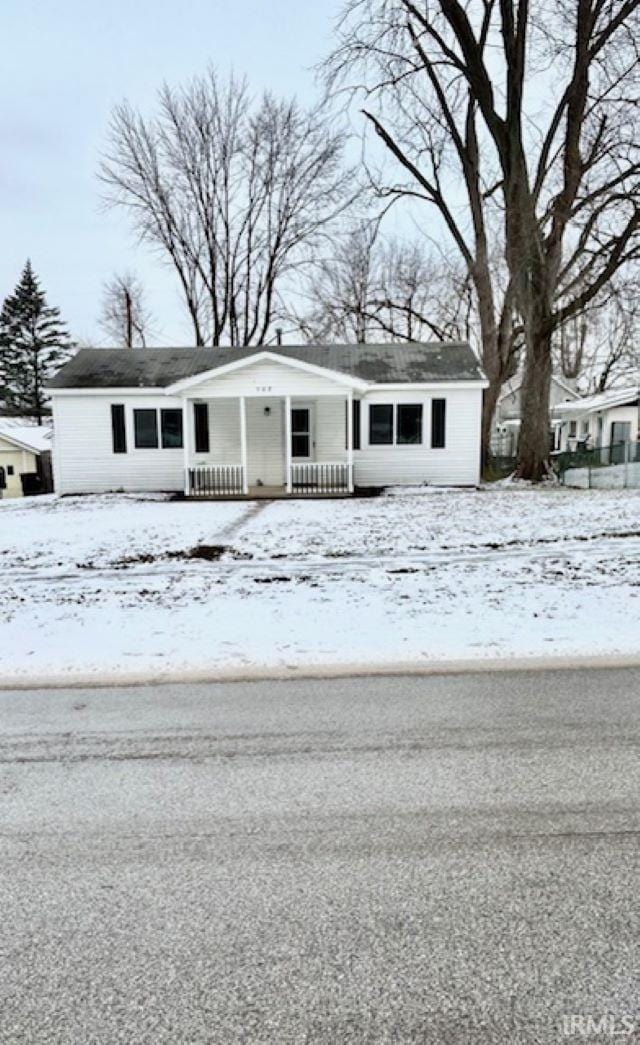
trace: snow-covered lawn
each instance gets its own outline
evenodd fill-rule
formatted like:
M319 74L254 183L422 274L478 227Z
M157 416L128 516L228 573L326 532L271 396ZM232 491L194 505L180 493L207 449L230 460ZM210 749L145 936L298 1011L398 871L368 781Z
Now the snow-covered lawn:
M583 491L498 485L478 491L416 490L370 499L311 501L183 503L160 497L119 495L0 502L0 680L180 676L340 666L413 665L451 659L597 654L640 655L640 491Z

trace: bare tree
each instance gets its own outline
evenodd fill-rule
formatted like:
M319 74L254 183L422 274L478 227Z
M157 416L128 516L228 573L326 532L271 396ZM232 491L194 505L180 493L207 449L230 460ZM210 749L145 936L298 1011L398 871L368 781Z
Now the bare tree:
M129 348L146 347L151 328L151 317L145 302L144 289L141 282L133 273L116 274L104 284L100 323L107 336L116 344Z
M538 0L535 7L527 0L482 0L477 4L440 0L426 4L408 0L351 0L346 9L341 42L333 61L333 71L375 64L386 69L386 80L376 79L376 89L393 90L397 104L388 121L367 109L367 114L387 148L413 176L419 196L437 206L475 281L481 317L491 296L480 292L477 273L486 276L486 202L499 205L510 281L507 293L522 323L526 352L518 468L521 476L538 479L546 472L549 447L548 409L554 332L594 301L619 268L638 257L640 216L638 204L640 163L636 141L638 70L638 0ZM437 129L449 135L462 170L473 231L472 251L456 218L456 194L443 178L449 152ZM493 386L491 353L484 328L485 366ZM409 132L422 134L425 146L417 154ZM497 169L495 180L489 178L494 163Z
M365 98L364 116L396 165L390 170L368 163L368 171L373 190L384 199L401 199L414 208L426 205L437 213L466 271L463 277L467 295L471 291L475 299L474 311L480 330L481 354L489 385L484 397L482 429L483 457L488 454L492 419L503 382L513 373L517 343L514 333L514 293L509 279L505 280L495 263L500 226L495 198L488 190L495 181L498 168L495 162L489 163L480 137L478 107L472 91L458 80L457 89L449 91L451 74L447 67L434 64L424 49L424 36L409 4L401 0L353 0L346 4L339 28L339 43L326 66L328 84L333 90L340 88Z
M384 237L380 230L380 220L362 221L335 242L334 251L315 265L302 298L309 306L295 317L296 325L308 340L332 340L361 343L373 340L384 341L472 340L475 324L470 321L475 309L468 276L460 266L426 254L419 243Z
M626 279L616 279L607 289L606 296L576 318L570 319L560 330L559 352L565 375L579 379L584 389L593 392L603 392L613 385L628 382L640 383L640 289L637 276Z
M127 209L141 238L158 249L176 270L197 346L260 344L268 338L286 280L294 274L357 193L354 174L343 165L344 132L331 125L322 106L304 110L294 101L281 101L266 93L257 103L251 98L246 81L232 78L222 85L213 69L181 89L161 88L157 116L146 119L126 102L117 107L112 116L108 151L100 170L110 204Z

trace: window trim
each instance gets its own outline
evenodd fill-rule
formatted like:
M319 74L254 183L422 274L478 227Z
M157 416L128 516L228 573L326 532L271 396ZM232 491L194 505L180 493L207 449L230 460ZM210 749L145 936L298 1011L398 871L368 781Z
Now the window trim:
M313 462L315 454L315 436L314 431L315 417L315 413L312 402L301 402L297 401L291 404L290 413L290 452L291 460L303 463L308 462ZM308 429L303 431L294 431L293 424L293 415L296 410L306 411L308 419ZM302 456L294 454L293 449L294 440L297 436L307 437L308 443L308 454Z
M409 450L425 447L425 401L413 398L400 401L373 403L369 403L367 442L367 447L391 447ZM421 409L421 438L419 442L398 442L398 410L403 407L416 407ZM382 406L392 409L392 440L388 442L371 442L371 408Z
M184 447L184 425L183 412L180 407L167 407L160 409L160 444L162 449L177 450L182 450ZM165 442L165 430L164 425L165 415L169 413L176 413L180 418L180 442L176 445L167 445Z
M151 450L160 448L160 435L158 421L158 408L133 408L134 445L136 450ZM138 430L136 420L138 414L151 414L154 416L155 432L155 443L151 445L139 445L138 438Z
M395 433L395 403L383 402L385 403L369 403L368 430L368 445L377 447L384 446L391 446L395 445L394 441ZM391 409L391 440L373 440L373 426L372 419L373 411L377 408Z
M424 402L403 402L395 404L394 419L395 419L394 430L394 445L406 447L411 446L422 446L424 439ZM411 408L419 410L419 428L420 438L416 441L399 441L399 411L404 408Z

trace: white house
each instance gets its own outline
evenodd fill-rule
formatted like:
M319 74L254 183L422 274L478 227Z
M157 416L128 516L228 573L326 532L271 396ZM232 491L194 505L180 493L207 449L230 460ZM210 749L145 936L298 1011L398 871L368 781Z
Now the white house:
M8 419L0 419L0 498L15 498L23 496L22 475L34 476L41 473L40 460L43 455L51 450L51 428L46 425L40 426L28 423L21 419Z
M491 440L491 452L496 455L512 457L516 454L522 414L522 393L523 374L520 372L504 384L497 402L492 425ZM557 405L579 399L579 393L565 380L552 374L550 389L550 406L552 410ZM559 423L552 414L552 427L554 431L553 446L557 448L559 435L558 431Z
M581 446L596 448L620 447L624 444L635 443L640 439L640 385L621 388L613 388L605 392L556 405L552 414L560 426L560 440L557 448L562 451L574 451Z
M83 349L61 369L49 386L54 420L54 471L56 491L62 494L109 491L183 491L188 496L226 496L353 493L354 488L406 484L475 485L479 482L482 391L487 383L474 352L466 343L281 346L273 349Z

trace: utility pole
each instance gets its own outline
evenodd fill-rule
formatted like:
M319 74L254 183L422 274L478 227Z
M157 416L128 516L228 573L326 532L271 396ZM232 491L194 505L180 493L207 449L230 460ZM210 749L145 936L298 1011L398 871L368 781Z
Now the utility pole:
M131 349L133 346L133 307L131 295L129 288L125 286L123 289L125 300L126 322L126 347Z

